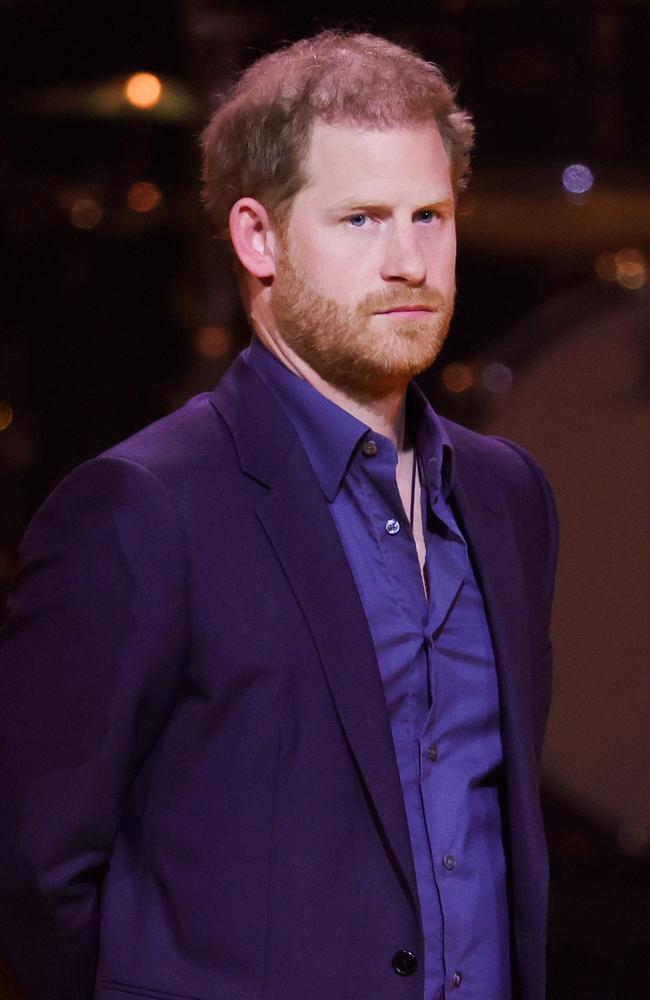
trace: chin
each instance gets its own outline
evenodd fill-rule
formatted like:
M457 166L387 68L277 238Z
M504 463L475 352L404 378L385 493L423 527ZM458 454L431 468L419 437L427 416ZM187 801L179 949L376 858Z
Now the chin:
M372 356L358 356L354 358L340 359L340 363L336 369L330 364L326 373L321 373L326 379L352 395L367 399L376 398L404 391L411 380L429 367L436 360L444 340L417 351L408 351L398 350L388 353L374 352Z
M391 343L386 345L380 356L376 354L375 365L378 371L383 372L386 377L394 376L395 378L408 380L430 367L439 355L446 339L448 323L441 329L440 323L436 323L435 329L423 329L422 324L404 325L391 339Z

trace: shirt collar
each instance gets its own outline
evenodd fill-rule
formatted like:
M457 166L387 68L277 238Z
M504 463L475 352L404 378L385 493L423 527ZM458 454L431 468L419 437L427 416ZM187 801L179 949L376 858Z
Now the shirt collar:
M326 497L330 503L334 501L353 455L363 439L369 437L377 438L369 426L356 418L318 392L309 382L290 371L285 365L263 346L256 336L242 356L274 393L300 438ZM444 427L418 386L411 382L407 395L407 422L412 431L424 474L431 489L447 497L453 482L453 447Z
M453 445L441 420L418 385L413 380L408 387L406 400L407 416L407 424L413 435L417 454L420 459L421 469L434 496L440 493L447 499L453 486L455 461Z

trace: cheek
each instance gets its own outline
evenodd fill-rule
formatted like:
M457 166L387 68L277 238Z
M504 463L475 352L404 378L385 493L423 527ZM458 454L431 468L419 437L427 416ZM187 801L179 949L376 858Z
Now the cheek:
M301 241L301 245L294 250L294 258L298 267L308 282L320 295L334 300L341 304L352 303L356 297L356 290L360 282L360 263L359 254L346 252L348 248L343 248L339 245L332 245L325 240L318 243Z
M428 266L427 270L432 279L446 285L453 281L455 273L456 257L456 242L455 235L450 235L447 239L435 241L427 247L426 253Z

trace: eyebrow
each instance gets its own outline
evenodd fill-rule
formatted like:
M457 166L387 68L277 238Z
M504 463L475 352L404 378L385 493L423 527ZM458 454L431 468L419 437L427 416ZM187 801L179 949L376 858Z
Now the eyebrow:
M348 214L356 212L381 213L386 213L391 210L386 204L359 199L346 199L346 201L332 207L331 212L338 214ZM450 209L454 207L455 202L453 198L446 197L427 201L418 206L414 211L425 211L431 209Z

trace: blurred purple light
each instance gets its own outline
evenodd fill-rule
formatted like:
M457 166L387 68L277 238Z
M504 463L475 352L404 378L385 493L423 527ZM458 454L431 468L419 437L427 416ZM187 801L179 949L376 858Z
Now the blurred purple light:
M513 374L511 369L505 364L498 362L492 362L487 364L483 370L481 377L481 381L487 390L494 393L499 393L504 392L511 388L513 381Z
M569 193L578 195L584 194L592 188L594 181L594 176L591 170L586 166L582 164L571 164L563 171L562 178L562 182L565 189Z

